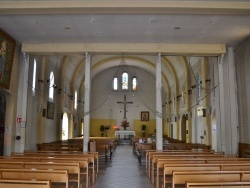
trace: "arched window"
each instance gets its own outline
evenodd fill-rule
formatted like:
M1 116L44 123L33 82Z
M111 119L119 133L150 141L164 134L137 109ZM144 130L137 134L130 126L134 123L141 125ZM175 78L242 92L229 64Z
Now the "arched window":
M118 90L118 78L116 77L114 77L113 82L113 90L116 91Z
M77 109L77 91L75 91L75 95L74 108Z
M62 132L62 140L67 140L68 138L68 118L67 113L64 113L63 116Z
M137 78L135 77L133 77L132 82L132 90L135 91L137 90Z
M126 72L125 71L122 75L122 90L128 90L128 73Z
M33 72L33 78L32 87L33 95L35 93L35 89L36 79L36 59L34 59L34 63Z
M48 85L50 85L49 90L49 100L50 98L53 102L54 88L54 75L52 71L50 74L50 81L49 79L50 84Z

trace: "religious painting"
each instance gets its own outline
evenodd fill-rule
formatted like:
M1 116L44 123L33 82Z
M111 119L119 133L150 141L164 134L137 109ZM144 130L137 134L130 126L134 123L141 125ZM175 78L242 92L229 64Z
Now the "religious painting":
M49 102L47 102L47 119L54 119L54 113L55 107L55 103Z
M10 89L9 88L10 83L12 68L13 60L15 48L15 40L1 30L0 31L0 88Z
M149 121L149 112L147 111L142 111L141 114L141 121Z

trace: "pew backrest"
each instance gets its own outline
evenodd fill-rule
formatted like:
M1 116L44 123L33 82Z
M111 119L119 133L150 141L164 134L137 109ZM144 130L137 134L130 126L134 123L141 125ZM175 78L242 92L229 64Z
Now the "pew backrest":
M220 181L216 182L186 182L186 188L216 188L220 187L229 188L249 188L250 186L250 182L223 182Z
M49 188L51 187L51 183L50 180L45 181L29 180L8 180L0 179L0 188L7 188L5 187L10 188Z

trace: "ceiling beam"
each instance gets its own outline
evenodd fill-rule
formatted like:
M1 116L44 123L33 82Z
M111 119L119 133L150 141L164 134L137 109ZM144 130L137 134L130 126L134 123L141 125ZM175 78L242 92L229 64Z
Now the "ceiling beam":
M23 43L22 46L22 51L31 54L52 54L56 53L69 54L73 53L79 54L83 54L86 52L93 53L116 54L122 54L126 53L133 54L154 54L161 53L164 55L196 55L215 56L226 53L226 44L178 44L156 43L55 43L37 44Z
M159 14L163 13L176 14L250 14L250 2L242 2L236 1L232 2L220 1L181 1L177 0L173 1L164 1L160 0L150 1L141 0L135 1L125 1L123 0L119 1L109 0L105 1L101 0L89 1L72 1L68 0L62 1L22 1L17 0L13 1L0 1L0 15L37 14L77 14L114 13L118 14L129 13L134 13L139 14L148 13Z

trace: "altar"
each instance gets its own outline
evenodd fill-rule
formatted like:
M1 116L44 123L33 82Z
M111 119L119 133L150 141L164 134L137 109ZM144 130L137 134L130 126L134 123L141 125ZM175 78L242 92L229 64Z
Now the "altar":
M135 131L129 131L123 130L125 131L115 131L115 136L119 136L117 137L121 136L124 136L131 135L135 136Z

